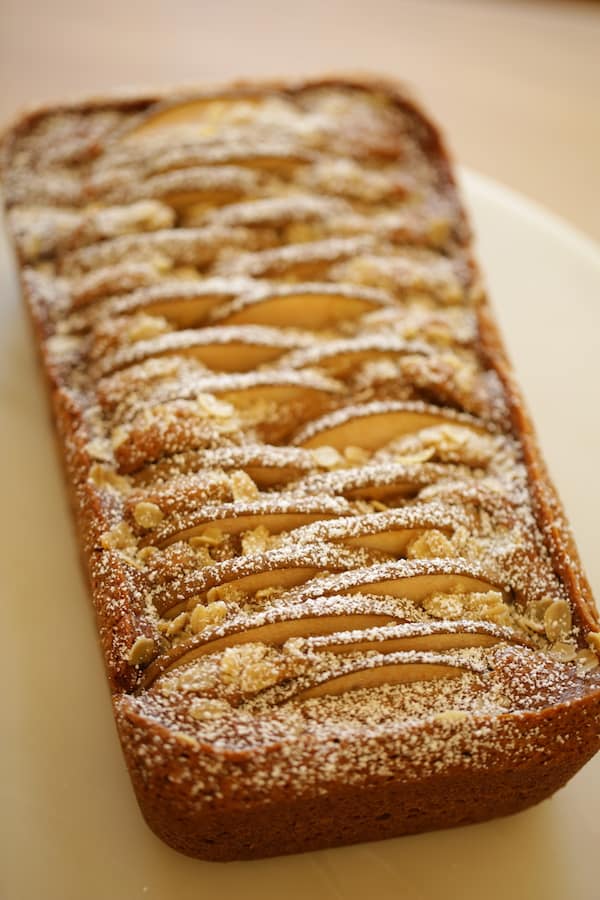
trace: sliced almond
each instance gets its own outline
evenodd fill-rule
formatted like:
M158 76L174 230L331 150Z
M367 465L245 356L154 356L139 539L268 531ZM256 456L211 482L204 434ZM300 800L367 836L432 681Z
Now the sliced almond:
M559 641L569 635L572 627L572 614L568 604L562 600L555 600L546 608L543 619L545 632L549 641Z
M156 645L153 639L146 636L141 636L136 639L129 652L127 660L132 666L143 666L149 663L152 658L156 655Z

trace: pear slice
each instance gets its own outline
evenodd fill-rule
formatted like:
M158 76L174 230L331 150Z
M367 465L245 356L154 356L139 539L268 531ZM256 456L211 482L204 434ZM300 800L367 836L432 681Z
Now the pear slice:
M410 464L392 463L385 465L370 465L311 475L302 480L296 487L299 492L309 494L336 494L352 499L384 499L388 497L410 497L416 495L423 488L445 478L451 477L456 468L450 465L426 463Z
M292 141L278 140L265 144L250 141L235 143L208 143L196 140L189 141L166 148L160 144L155 152L142 155L148 170L154 174L196 166L239 166L253 169L287 173L302 165L309 163L314 159L314 153ZM236 210L230 215L218 216L218 220L228 224L246 224ZM266 201L252 201L255 205L279 200L281 198L270 198ZM232 204L233 208L246 204Z
M248 595L253 595L260 591L266 591L270 589L283 590L299 586L314 578L319 572L319 566L297 566L287 568L284 567L265 571L261 571L236 578L224 578L223 583L217 587L226 588L222 593L223 597L236 592ZM170 619L187 609L189 600L198 595L198 589L209 589L218 585L205 585L203 578L195 578L191 574L186 585L176 584L178 590L166 593L156 604L159 614ZM189 596L186 601L174 600L173 595L179 596L183 590Z
M248 194L256 188L258 175L245 168L233 166L200 166L173 170L120 186L105 193L103 199L109 199L121 202L131 202L151 198L160 200L177 210L199 203L208 206L220 206Z
M146 419L153 408L163 409L168 413L169 405L175 406L183 401L211 403L207 395L215 396L226 401L238 410L249 412L252 425L260 425L264 421L271 425L284 423L289 431L295 428L300 417L308 418L318 410L326 407L343 390L340 383L314 372L300 374L294 370L270 369L245 373L223 374L202 374L182 368L181 375L162 383L157 380L155 384L142 385L120 404L112 419L112 425L133 420L141 412ZM278 423L272 421L275 406Z
M134 490L127 494L123 502L123 513L136 532L143 533L150 528L155 528L158 522L150 525L143 524L140 528L138 504L158 508L159 514L155 509L151 510L159 521L168 516L184 516L203 506L215 507L233 501L231 478L223 470L205 468L190 474L178 475L167 481L161 481L146 488Z
M332 514L320 513L287 512L289 513L260 513L244 515L226 519L215 519L203 524L186 529L167 540L161 542L157 545L163 547L180 540L187 540L192 537L203 535L213 522L226 534L236 535L248 530L252 530L261 526L265 528L272 534L278 534L285 531L290 531L302 525L319 520L325 516Z
M297 601L340 593L364 593L402 598L418 604L434 594L475 593L485 593L491 590L503 590L485 575L480 566L465 559L453 558L401 560L380 563L362 568L357 566L348 571L317 579L294 592L293 599Z
M119 290L124 291L131 291L149 286L157 282L160 276L158 270L154 264L145 262L119 262L114 265L101 266L90 271L83 275L70 280L68 287L72 310L78 313L82 310L86 310L99 300Z
M352 215L352 207L344 201L334 198L294 193L249 200L235 203L211 212L207 221L212 224L230 226L280 228L293 223L322 222L333 216L338 218L344 215ZM328 284L329 289L333 286Z
M342 386L331 379L322 378L316 373L307 373L302 378L297 378L297 373L281 370L269 371L253 373L247 377L247 384L243 380L246 376L239 376L240 387L236 387L234 382L235 376L230 377L231 386L223 386L222 391L217 387L214 393L240 410L259 404L278 405L282 407L298 403L311 404L321 404L341 391Z
M161 656L146 669L141 689L147 688L157 677L174 668L178 668L199 657L218 652L229 647L247 643L260 642L275 646L283 645L288 639L296 637L311 637L317 635L328 635L342 631L356 631L389 624L395 620L386 614L352 613L327 615L329 614L314 615L309 613L297 618L282 619L253 627L241 628L235 624L229 628L223 636L206 638L201 634L179 644Z
M153 138L171 131L174 142L180 140L182 130L188 132L193 129L202 137L210 136L220 120L236 106L249 103L256 104L264 97L263 92L247 89L216 94L185 98L175 102L158 102L141 114L120 134L123 140L131 141L149 137Z
M336 411L306 425L296 435L293 443L308 448L315 448L323 445L332 446L339 450L351 445L370 450L376 450L403 435L414 433L429 427L446 424L458 424L474 429L478 434L487 430L482 421L468 414L419 402L401 401L376 401L371 403L349 407Z
M109 171L89 180L87 187L91 199L112 204L130 204L140 201L158 201L176 209L182 209L197 204L202 204L204 208L222 205L250 194L256 189L259 177L257 173L247 168L232 165L212 166L197 165L184 168L177 168L150 175L142 169L135 177L124 177L116 172Z
M203 324L214 307L251 288L255 284L251 279L237 278L228 279L220 278L210 278L201 280L168 279L125 295L112 297L97 307L94 314L101 317L127 315L143 312L149 315L162 316L170 323L179 328L188 328Z
M468 575L445 573L431 573L402 578L378 579L371 581L367 575L367 581L348 589L351 593L355 591L361 591L367 588L370 593L401 597L418 602L436 593L484 593L491 590L497 590L496 586L485 580Z
M464 666L439 662L426 662L409 661L389 663L383 662L375 666L353 670L340 675L329 678L301 691L292 697L296 700L306 700L326 696L336 696L353 690L420 681L427 681L460 677L468 668Z
M323 540L330 542L341 542L348 546L363 547L403 557L410 542L427 530L434 529L450 534L458 524L464 522L460 516L442 512L438 505L416 504L384 512L325 520L317 524L308 525L296 530L293 536L295 542Z
M346 513L350 515L350 508L338 498L300 498L288 495L273 494L262 499L250 502L239 501L218 506L202 507L185 517L178 516L176 522L161 523L151 536L152 543L163 548L177 541L205 534L207 530L216 527L225 534L235 535L262 526L271 534L278 534L284 531L290 531L302 525Z
M362 566L374 561L376 555L360 549L350 549L325 544L278 548L260 554L238 557L197 570L187 570L181 575L177 575L162 591L156 602L158 611L162 615L168 611L171 616L185 607L185 601L203 594L215 586L225 595L236 590L249 595L268 588L285 589L304 584L324 570L332 572L344 572L353 566Z
M167 454L157 462L146 466L135 474L136 484L143 485L158 480L168 479L179 473L189 473L204 468L240 469L246 472L260 488L267 488L276 485L282 485L297 479L313 469L315 464L312 454L299 448L249 443L240 447L236 446L211 449L194 449L174 454Z
M72 251L62 257L60 262L62 273L69 276L76 276L106 267L110 268L119 264L130 266L134 263L146 263L151 265L156 274L170 265L193 266L205 266L213 262L224 248L247 245L247 232L243 229L236 229L211 226L199 228L173 228L141 233L124 234L88 245ZM103 292L105 296L128 290L119 279L113 279L112 285ZM149 282L138 282L130 287L136 288Z
M347 259L356 255L372 246L374 239L370 236L363 236L345 238L340 237L282 246L252 253L238 254L217 264L216 270L218 274L229 275L236 274L254 277L290 277L312 280L325 274L330 267L341 260Z
M349 537L342 541L347 546L362 547L387 553L397 556L405 556L409 544L424 533L425 527L419 528L402 528L385 530L375 534L363 534L356 537Z
M316 283L306 283L253 291L239 297L230 303L217 309L212 317L214 321L229 325L250 324L305 328L312 330L326 329L337 326L340 321L353 319L386 305L385 295L381 295L374 291L362 290L358 288Z
M214 328L192 329L168 333L121 348L97 364L95 375L103 376L150 358L173 354L193 357L214 371L238 372L251 370L262 364L276 359L291 347L302 345L308 338L303 339L298 335L291 335L280 330L256 326L223 326Z
M440 631L426 634L409 634L391 638L364 640L358 640L350 642L324 643L316 649L332 653L364 652L377 651L383 653L392 653L402 651L432 651L441 652L451 650L492 646L502 641L503 638L493 634L482 632L478 633L465 631L457 632Z
M320 368L325 369L333 374L348 374L364 362L383 357L395 357L407 355L429 355L432 349L424 342L408 341L395 335L385 335L378 333L352 338L332 340L294 351L282 359L282 364L293 369Z
M291 466L278 465L267 466L258 464L254 465L247 464L241 467L252 479L260 488L269 488L277 485L289 483L297 478L300 473L299 470Z

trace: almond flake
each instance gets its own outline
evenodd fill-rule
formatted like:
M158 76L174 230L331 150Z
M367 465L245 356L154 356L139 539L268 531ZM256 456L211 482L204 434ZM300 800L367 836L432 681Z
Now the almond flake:
M233 406L227 402L221 401L211 394L207 393L199 393L196 397L196 402L200 410L208 416L215 418L227 419L232 418L235 414L235 410Z
M216 601L205 606L201 603L196 606L192 612L190 618L190 625L192 633L196 634L204 630L207 626L219 624L227 616L227 607L225 603L221 601Z
M136 546L136 539L129 525L125 522L120 522L111 529L101 535L100 540L101 546L105 549L118 550L134 549Z
M549 641L557 641L569 634L572 624L572 618L571 611L567 603L562 600L554 600L547 608L544 614L544 629Z
M145 665L151 661L155 654L155 643L153 639L145 636L137 638L130 650L127 658L129 663L134 666Z
M259 490L257 486L250 476L242 470L235 470L229 475L234 500L251 500L256 499L259 495Z
M211 546L217 546L223 543L225 536L219 528L215 526L208 526L201 535L197 535L190 539L189 544L196 550L200 544Z
M597 653L600 653L600 632L589 632L586 637L589 648Z
M331 446L324 445L311 450L311 454L317 465L321 466L328 469L334 469L340 467L344 461L337 449Z
M147 529L155 527L161 522L164 517L162 510L155 503L144 501L137 504L134 509L134 517L137 524L141 527Z
M98 488L112 490L118 493L128 493L131 489L128 479L117 474L114 470L102 465L94 464L91 468L89 474L89 478Z

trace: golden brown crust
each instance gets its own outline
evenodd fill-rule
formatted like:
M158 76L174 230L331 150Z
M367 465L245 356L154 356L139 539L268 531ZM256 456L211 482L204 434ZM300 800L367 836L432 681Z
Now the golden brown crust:
M599 615L471 256L468 226L441 135L404 91L384 80L331 77L310 82L239 83L221 88L98 100L26 113L5 135L0 150L13 234L22 265L21 279L45 373L114 701L120 737L142 811L152 828L175 848L207 859L252 858L442 827L514 812L547 796L563 784L599 747L600 680L594 669ZM216 119L231 100L245 105L216 150L178 154L178 175L156 174L156 148L134 140L161 123L177 128L185 104L211 103ZM267 127L281 131L279 144L252 158L253 108L270 102ZM319 314L319 325L308 329L310 297L330 302L338 284L339 321ZM295 115L320 118L308 148L290 123ZM436 634L495 634L492 641L436 645ZM273 290L287 306L288 329L260 302ZM399 650L398 638L418 632L429 637L430 647ZM173 279L161 295L166 270L190 286L178 296ZM239 635L256 628L267 638L240 643ZM303 197L290 212L285 198L296 190ZM215 294L194 289L214 278ZM316 209L321 191L335 199ZM247 211L260 198L260 215Z

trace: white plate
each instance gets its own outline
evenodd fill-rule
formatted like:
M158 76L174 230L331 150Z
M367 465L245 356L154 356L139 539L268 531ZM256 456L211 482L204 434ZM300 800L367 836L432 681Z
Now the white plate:
M600 790L600 756L551 801L513 817L476 826L275 860L224 865L198 862L176 854L152 835L139 815L119 749L92 619L78 561L45 404L4 243L0 260L0 392L2 415L0 466L2 478L0 593L4 602L0 624L5 649L2 660L4 738L0 744L0 895L8 900L99 900L237 898L265 900L307 898L460 898L503 897L586 900L599 894L596 856L600 829L596 799ZM478 175L466 173L463 182L479 236L479 250L503 329L541 435L547 458L572 520L593 584L600 587L600 557L595 551L600 503L600 427L596 394L600 383L600 254L593 244L541 210Z

